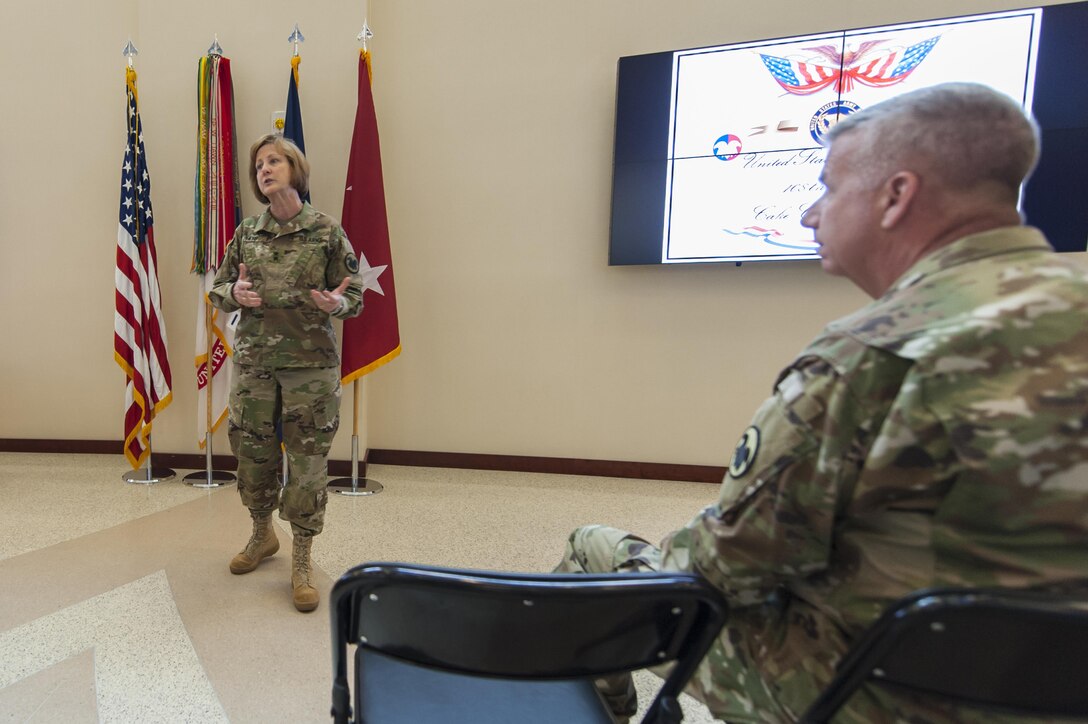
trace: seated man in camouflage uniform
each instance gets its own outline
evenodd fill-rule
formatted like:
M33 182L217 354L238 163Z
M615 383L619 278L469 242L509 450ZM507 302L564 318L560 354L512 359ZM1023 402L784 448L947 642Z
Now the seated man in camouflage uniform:
M1022 225L1017 207L1020 184L1037 161L1037 129L1013 101L981 85L947 84L905 94L845 118L833 130L821 179L827 190L803 217L820 245L823 270L849 279L876 300L828 326L782 373L735 449L717 501L656 547L628 533L595 525L573 532L560 571L688 570L698 572L725 593L732 616L688 688L728 722L794 722L831 679L836 663L859 634L894 600L920 588L955 585L1085 589L1088 585L1088 275L1082 260L1055 254L1039 231ZM836 721L862 723L1000 721L996 718L866 686ZM633 706L633 690L612 690L616 711Z

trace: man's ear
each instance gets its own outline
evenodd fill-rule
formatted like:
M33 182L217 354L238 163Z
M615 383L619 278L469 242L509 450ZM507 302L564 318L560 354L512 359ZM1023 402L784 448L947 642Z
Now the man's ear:
M920 189L920 178L912 171L900 171L890 177L885 183L878 198L881 212L881 228L886 230L894 228L903 220L910 209Z

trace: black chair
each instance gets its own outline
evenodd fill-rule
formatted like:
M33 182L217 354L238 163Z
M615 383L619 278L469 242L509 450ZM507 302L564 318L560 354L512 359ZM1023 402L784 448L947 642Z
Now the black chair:
M895 603L863 634L840 663L835 678L800 720L805 723L828 722L863 684L874 684L945 699L982 710L1025 715L1088 718L1088 604L1083 597L1072 599L1053 594L995 589L958 589L921 590Z
M727 611L720 593L696 575L676 573L618 574L527 574L453 569L394 563L368 563L353 568L335 583L331 595L334 682L332 714L336 722L351 722L347 645L355 644L355 721L373 724L546 723L614 722L592 683L593 677L676 662L642 722L678 722L684 718L676 699L722 628Z

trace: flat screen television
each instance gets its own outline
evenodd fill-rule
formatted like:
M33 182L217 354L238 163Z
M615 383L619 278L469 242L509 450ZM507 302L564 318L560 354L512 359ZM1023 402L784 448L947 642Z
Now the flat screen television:
M1010 95L1038 120L1042 133L1042 158L1022 192L1021 207L1027 222L1042 229L1059 251L1084 251L1088 245L1088 88L1079 71L1088 55L1088 2L1072 3L626 57L619 59L609 263L613 265L818 259L812 232L800 226L800 216L823 193L818 178L825 154L823 136L839 118L900 93L947 81L979 81Z

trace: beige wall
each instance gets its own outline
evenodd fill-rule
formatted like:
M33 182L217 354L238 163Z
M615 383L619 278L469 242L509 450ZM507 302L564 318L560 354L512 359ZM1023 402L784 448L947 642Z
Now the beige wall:
M865 301L846 281L824 277L816 264L609 268L607 254L616 60L619 56L820 30L1021 6L1021 1L921 0L904 9L891 4L838 0L815 5L776 0L747 5L719 0L505 0L371 0L375 80L404 349L400 358L366 378L363 447L571 457L720 465L779 370L828 321ZM156 422L156 448L168 452L196 452L192 365L196 285L190 275L196 62L216 32L233 65L241 140L265 131L271 111L283 107L290 49L285 39L296 21L304 31L302 100L316 206L338 217L355 100L356 40L366 3L238 3L107 0L90 10L71 0L59 0L27 10L5 4L0 19L33 69L10 73L0 200L3 331L0 437L99 439L120 438L123 378L112 359L112 284L118 169L123 143L122 45L129 34L142 50L137 62L157 221L156 228L176 399ZM339 459L349 456L350 414L333 450ZM259 209L244 188L245 213Z
M0 424L0 437L60 439L121 439L124 375L113 360L113 281L120 168L125 139L123 48L130 36L141 52L135 60L152 190L159 269L174 385L174 400L155 421L154 446L162 452L196 452L197 408L193 365L197 295L195 278L189 272L192 251L196 118L196 67L216 35L232 63L239 141L247 154L250 141L270 129L272 111L284 108L292 48L287 39L297 21L307 39L301 48L301 91L307 143L314 169L312 192L315 205L339 217L348 144L355 111L357 34L363 23L365 3L337 1L304 4L283 0L237 3L212 1L110 0L89 4L69 0L47 0L42 4L2 3L0 26L10 29L21 68L7 72L0 200L0 264L5 281L0 287L4 342L0 358L0 392L5 413ZM243 179L243 210L248 216L261 210ZM339 458L351 455L348 440L338 440ZM216 452L229 452L223 432L216 437Z

